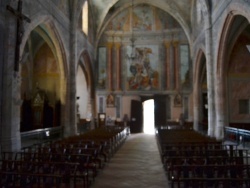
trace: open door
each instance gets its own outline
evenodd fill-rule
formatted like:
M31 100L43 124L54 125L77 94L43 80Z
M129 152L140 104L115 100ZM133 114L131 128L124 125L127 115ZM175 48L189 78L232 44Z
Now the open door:
M133 133L141 133L143 131L142 120L142 103L140 101L132 100L131 103L131 113L130 132Z
M166 113L167 105L167 99L166 95L156 95L154 96L155 106L155 127L159 127L163 125L166 125L166 121L167 117L166 118L167 112Z

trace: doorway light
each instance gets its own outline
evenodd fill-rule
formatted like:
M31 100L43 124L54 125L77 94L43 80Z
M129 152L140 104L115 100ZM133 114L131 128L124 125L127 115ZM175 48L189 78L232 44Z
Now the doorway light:
M143 132L146 134L155 134L155 127L154 110L154 101L155 100L151 99L146 101L143 103Z
M247 48L250 53L250 45L246 45Z

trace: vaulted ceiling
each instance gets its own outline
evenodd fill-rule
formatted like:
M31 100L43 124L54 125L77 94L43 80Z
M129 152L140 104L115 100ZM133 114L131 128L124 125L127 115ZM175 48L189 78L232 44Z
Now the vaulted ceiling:
M153 0L155 1L149 0L92 0L88 2L95 18L95 24L97 28L97 38L100 36L105 28L103 28L108 21L113 18L123 10L133 5L144 4L151 5L165 11L175 18L179 22L190 41L192 30L192 20L194 16L197 12L197 8L202 6L197 6L198 2L200 4L198 0Z

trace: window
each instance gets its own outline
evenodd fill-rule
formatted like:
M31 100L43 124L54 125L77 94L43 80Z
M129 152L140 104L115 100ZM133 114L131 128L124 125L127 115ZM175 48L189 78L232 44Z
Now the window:
M85 34L88 35L88 1L86 0L84 3L82 10L82 29Z

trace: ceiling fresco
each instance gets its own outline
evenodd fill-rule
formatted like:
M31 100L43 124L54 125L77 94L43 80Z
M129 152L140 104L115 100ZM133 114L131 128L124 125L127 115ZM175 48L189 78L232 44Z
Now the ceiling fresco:
M131 1L125 0L93 0L89 1L90 7L92 12L95 17L95 24L97 27L97 38L102 35L103 32L106 28L106 23L113 17L117 17L118 15L123 16L119 13L121 12L129 7L131 7L133 2L133 6L141 5L145 5L146 8L148 4L149 5L158 8L157 11L161 10L169 14L181 25L189 39L188 33L191 32L190 25L191 27L191 20L193 8L195 5L196 0L158 0L154 1L144 0L135 0ZM121 29L121 27L126 25L113 25L117 29ZM122 23L125 24L124 20L122 20ZM151 14L148 11L147 14ZM119 18L122 19L122 17ZM138 16L138 11L137 14ZM122 28L125 29L127 28Z
M185 65L181 72L181 81L188 86L189 74L189 59L188 51L189 51L187 38L183 29L176 19L168 13L154 6L146 4L139 4L128 7L117 14L107 23L99 44L99 61L99 74L98 85L99 89L105 89L107 72L106 73L107 61L107 51L106 46L110 46L114 43L122 43L121 53L121 57L123 81L123 88L129 91L152 91L161 90L166 81L163 78L165 68L164 67L165 52L162 47L163 41L168 42L172 45L177 41L181 42L181 44L186 44L185 48L181 48L180 56L181 64ZM113 59L116 55L111 55L109 58ZM134 57L130 56L134 53ZM111 60L115 62L117 60Z
M107 27L106 31L130 31L131 26L133 27L133 31L139 31L143 32L152 31L161 31L167 29L181 28L181 27L177 21L171 16L167 13L155 7L147 5L138 5L132 9L132 8L124 10L119 14L112 20L110 22Z

